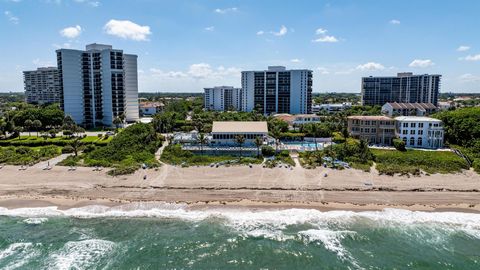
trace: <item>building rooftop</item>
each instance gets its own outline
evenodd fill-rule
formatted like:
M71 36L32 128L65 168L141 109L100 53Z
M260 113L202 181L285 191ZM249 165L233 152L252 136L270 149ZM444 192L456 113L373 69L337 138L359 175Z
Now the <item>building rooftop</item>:
M268 129L267 122L263 121L229 121L227 122L213 122L212 133L268 133Z
M400 121L404 121L413 122L417 121L428 122L441 122L441 120L433 118L421 116L398 116L400 117L395 117L395 120Z
M163 103L159 102L140 102L139 106L141 107L139 108L150 108L163 107L164 105Z
M392 106L392 108L397 109L418 109L422 110L431 109L436 109L437 107L431 103L404 103L390 102L385 103L388 104Z
M368 120L372 121L372 120L376 121L381 120L388 121L393 120L392 118L385 116L350 116L346 117L349 119L362 120Z

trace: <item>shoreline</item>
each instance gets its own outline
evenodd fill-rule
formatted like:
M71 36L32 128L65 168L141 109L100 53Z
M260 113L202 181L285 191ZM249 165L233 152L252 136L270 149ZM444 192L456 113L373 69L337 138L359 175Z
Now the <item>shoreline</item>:
M169 204L184 205L187 210L226 209L257 211L270 210L301 209L311 209L318 210L322 212L333 211L349 211L353 212L376 211L381 211L385 209L398 209L402 210L441 213L446 212L471 213L480 214L480 205L458 204L435 205L419 204L406 204L402 205L386 204L374 204L370 203L366 204L341 203L331 202L300 203L290 202L266 202L245 200L224 202L225 201L195 202L150 201L130 201L126 200L120 201L101 199L64 198L54 197L13 197L9 198L5 197L0 197L0 208L5 208L9 210L33 208L55 207L60 210L66 210L92 206L119 207L140 204L150 205L154 209L156 204Z
M166 203L185 204L189 210L216 207L242 209L281 209L292 208L315 209L323 211L341 210L350 211L374 211L390 208L432 212L461 212L480 213L480 176L471 170L456 174L444 175L439 174L416 177L379 175L374 172L367 173L359 170L333 170L328 168L306 169L295 167L291 170L282 168L267 169L257 165L250 168L245 166L213 168L209 167L196 167L182 168L163 164L159 169L140 170L130 175L114 177L106 175L106 171L95 171L87 167L78 167L76 171L68 171L68 167L55 166L49 171L42 170L40 166L29 168L25 171L20 171L18 166L6 166L0 170L0 206L8 209L55 206L61 209L75 208L92 205L117 206L132 203ZM323 176L328 172L328 177Z

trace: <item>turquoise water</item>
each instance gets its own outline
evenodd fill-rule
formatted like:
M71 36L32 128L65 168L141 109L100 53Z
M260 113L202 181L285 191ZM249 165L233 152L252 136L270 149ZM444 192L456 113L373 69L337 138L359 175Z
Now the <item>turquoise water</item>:
M275 210L244 210L223 208L192 210L181 205L157 204L134 204L126 206L113 208L96 206L61 211L54 208L21 209L9 210L0 207L0 269L480 269L480 215L465 213L430 213L388 209L383 211L362 212L336 211L325 212L301 209Z
M306 147L314 148L316 147L316 143L312 142L283 142L284 144L289 145L301 147L301 146ZM319 149L323 147L323 144L321 143L317 143Z

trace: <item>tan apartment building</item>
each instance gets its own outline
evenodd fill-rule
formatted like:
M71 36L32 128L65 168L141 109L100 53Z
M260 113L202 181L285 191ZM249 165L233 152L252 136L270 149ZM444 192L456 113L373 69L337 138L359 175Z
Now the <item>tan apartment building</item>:
M392 140L396 137L395 132L395 120L391 118L384 116L350 116L347 118L348 126L348 131L350 135L354 138L366 140L369 144L386 145L392 145Z

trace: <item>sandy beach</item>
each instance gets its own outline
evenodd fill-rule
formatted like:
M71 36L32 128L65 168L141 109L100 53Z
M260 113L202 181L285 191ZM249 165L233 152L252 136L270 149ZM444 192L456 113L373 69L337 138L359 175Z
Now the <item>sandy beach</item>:
M239 207L294 207L303 208L365 210L393 208L428 211L480 211L480 176L472 171L447 175L435 174L418 177L396 176L382 176L374 171L367 173L357 170L334 170L327 168L308 170L298 167L291 169L283 168L267 169L257 165L252 168L241 166L212 168L208 167L196 167L182 168L168 165L164 165L158 169L140 170L131 175L116 177L107 176L106 171L95 171L91 168L78 167L75 171L68 171L69 167L54 166L52 170L42 170L41 166L30 167L26 170L19 170L19 166L6 166L0 170L0 207L13 208L55 206L66 208L97 204L106 205L114 205L132 202L160 202L186 203L194 207L232 206Z

